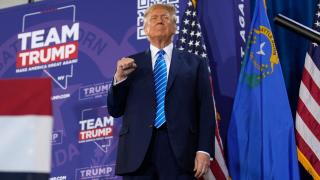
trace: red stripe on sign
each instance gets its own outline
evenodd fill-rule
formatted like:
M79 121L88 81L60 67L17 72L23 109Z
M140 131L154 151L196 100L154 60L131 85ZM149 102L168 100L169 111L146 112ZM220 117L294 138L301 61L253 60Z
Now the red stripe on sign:
M35 78L33 79L12 79L0 80L0 115L32 115L30 114L37 115L52 115L51 92L51 79L47 78Z
M74 42L69 42L67 43L50 46L43 47L19 52L17 54L16 68L24 68L54 63L71 60L78 58L78 41L72 41Z

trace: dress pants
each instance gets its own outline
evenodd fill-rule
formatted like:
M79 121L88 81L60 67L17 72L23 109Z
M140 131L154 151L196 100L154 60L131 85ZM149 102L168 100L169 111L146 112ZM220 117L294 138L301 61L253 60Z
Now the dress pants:
M190 172L186 172L180 168L173 153L169 140L166 124L164 124L158 129L154 128L153 131L152 142L151 142L147 153L142 164L137 171L128 174L122 177L125 180L194 180L194 174Z

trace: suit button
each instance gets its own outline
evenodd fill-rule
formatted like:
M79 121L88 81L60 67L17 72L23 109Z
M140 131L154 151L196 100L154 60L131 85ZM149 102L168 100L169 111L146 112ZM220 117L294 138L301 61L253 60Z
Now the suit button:
M148 125L148 128L153 128L153 125Z

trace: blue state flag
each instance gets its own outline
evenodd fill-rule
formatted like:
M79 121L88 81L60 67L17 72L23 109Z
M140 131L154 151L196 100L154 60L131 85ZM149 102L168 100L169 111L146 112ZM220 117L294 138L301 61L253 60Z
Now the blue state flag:
M263 0L257 0L251 26L251 29L247 43L246 55L243 61L235 98L232 115L228 131L228 149L229 171L232 179L237 180L250 179L254 180L263 179L274 179L289 180L299 179L299 173L295 139L293 121L280 64L273 36L271 30Z

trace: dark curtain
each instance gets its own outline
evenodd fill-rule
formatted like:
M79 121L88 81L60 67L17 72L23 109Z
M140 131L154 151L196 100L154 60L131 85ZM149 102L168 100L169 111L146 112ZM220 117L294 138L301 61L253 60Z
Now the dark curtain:
M274 24L273 19L278 13L280 13L286 16L307 26L312 27L313 17L315 13L315 9L317 0L283 0L279 1L267 0L267 9L270 22L273 31L280 60L286 85L288 91L288 95L293 115L295 118L296 105L298 96L302 70L303 69L306 52L308 47L309 41L302 37L284 28Z

